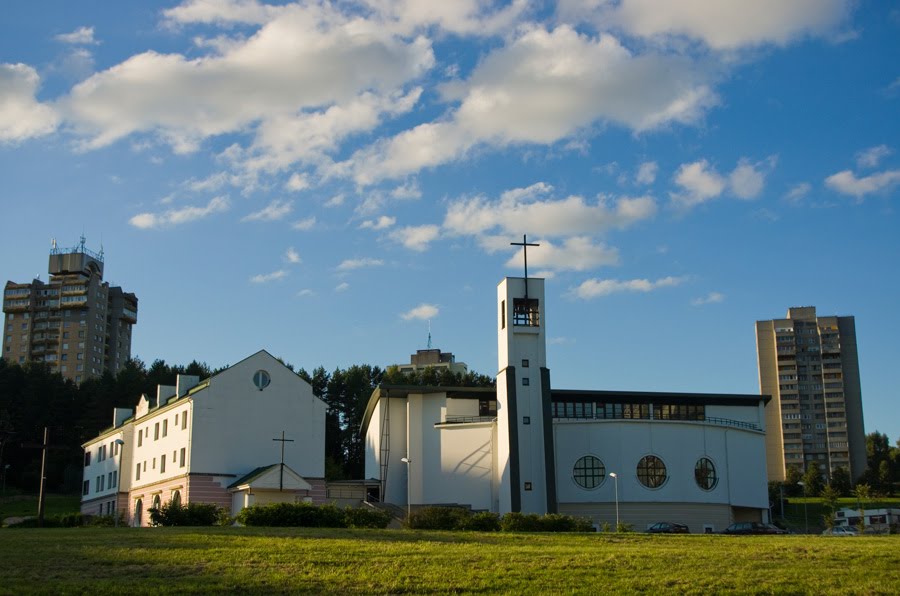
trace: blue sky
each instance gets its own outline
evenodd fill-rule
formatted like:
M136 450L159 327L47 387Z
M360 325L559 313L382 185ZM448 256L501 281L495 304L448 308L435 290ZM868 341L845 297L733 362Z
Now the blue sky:
M426 344L429 320L435 344L482 373L496 373L495 285L504 275L521 275L521 256L508 243L525 235L543 245L529 252L530 271L547 279L548 362L555 387L757 393L754 320L782 317L789 306L816 305L820 313L856 316L867 430L900 437L895 367L900 334L897 213L900 166L900 12L892 3L833 0L669 0L522 2L390 0L291 4L236 0L125 3L10 0L0 8L0 273L19 282L45 272L50 239L72 246L84 232L89 246L106 250L106 279L138 294L140 311L132 351L146 361L233 363L262 347L303 368L399 363Z

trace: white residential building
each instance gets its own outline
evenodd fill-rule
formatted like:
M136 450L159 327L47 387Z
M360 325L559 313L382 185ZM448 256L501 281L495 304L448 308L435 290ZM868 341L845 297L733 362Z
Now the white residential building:
M113 426L83 445L85 456L82 513L107 514L124 510L132 526L148 525L148 509L169 501L214 503L236 514L241 507L258 502L306 500L319 503L325 500L324 461L325 403L312 394L311 386L267 352L261 351L204 381L195 376L179 375L175 386L159 386L155 397L142 396L134 411L115 409ZM276 465L278 482L273 487L270 474L253 473L268 469ZM266 492L278 489L276 496Z

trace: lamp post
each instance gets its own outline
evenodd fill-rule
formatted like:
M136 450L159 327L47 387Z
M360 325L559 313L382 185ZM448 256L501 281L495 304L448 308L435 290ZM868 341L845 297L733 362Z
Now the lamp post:
M407 465L407 523L409 523L411 515L411 466L412 460L407 457L402 457L400 461Z
M798 481L797 485L802 487L804 491L804 506L805 528L805 533L807 534L809 533L808 518L808 496L805 488L807 484L803 481Z
M118 527L118 510L119 490L121 478L121 466L124 453L123 447L125 443L122 439L116 439L114 442L118 451L118 458L116 474L115 499L114 512L113 510L114 520L114 527Z
M620 531L619 530L619 512L618 489L618 477L616 473L610 471L609 476L613 478L615 482L615 496L616 518L616 532Z

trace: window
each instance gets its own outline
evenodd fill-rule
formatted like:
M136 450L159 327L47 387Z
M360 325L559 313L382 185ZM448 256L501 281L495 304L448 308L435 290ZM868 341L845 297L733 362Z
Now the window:
M183 413L182 414L182 427L181 425L182 430L186 429L188 420L187 413L185 412Z
M166 456L167 455L163 454L160 459L160 473L165 473L166 465Z
M539 301L535 299L516 298L513 302L513 326L532 326L536 327L540 325L539 314Z
M108 474L107 481L107 485L109 489L113 488L113 472L109 472Z
M180 451L179 466L181 467L185 467L185 462L186 448L182 447Z
M253 376L253 382L256 387L261 391L267 387L268 387L271 381L271 378L268 372L263 370L258 370Z
M162 436L164 437L168 436L167 435L168 420L166 418L162 423Z
M649 455L642 458L639 462L637 468L637 475L640 482L643 486L651 489L655 489L664 485L667 479L667 472L666 467L662 460L656 456Z
M117 486L118 484L118 471L114 471L112 474L112 482L110 486L111 488Z
M172 505L177 507L181 505L181 498L180 491L176 490L175 490L172 495L171 500Z
M695 466L695 479L699 487L704 490L708 491L712 490L716 487L718 480L715 467L712 461L705 457L699 459Z
M523 377L522 380L522 385L525 386L529 386L530 384L530 379L527 377Z
M606 474L604 465L601 460L593 456L589 455L580 458L576 462L573 469L573 480L581 487L587 489L593 489L599 486L604 481Z
M89 493L90 488L90 484L89 480L85 480L83 483L83 495L88 495Z
M154 440L158 440L159 439L160 431L160 425L157 421L157 423L155 423L154 434Z
M178 425L179 414L177 412L175 415L174 424L176 428Z
M501 329L506 329L506 305L505 300L501 301L500 313L501 325Z
M84 467L87 467L91 465L91 452L89 451L85 451L84 458Z
M143 442L143 431L142 433L139 429L137 437L138 439L138 447L141 447Z
M136 466L136 473L135 480L140 480L141 476L141 465L139 462Z
M523 359L522 362L522 367L525 368L529 368L529 360L527 359Z

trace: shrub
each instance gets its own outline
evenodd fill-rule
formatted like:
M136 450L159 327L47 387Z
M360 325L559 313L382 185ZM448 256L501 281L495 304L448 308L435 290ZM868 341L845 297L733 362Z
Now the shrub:
M152 508L148 509L151 525L156 526L211 526L217 523L222 513L222 509L213 504L191 502L186 505L170 502L162 505L158 508Z
M511 512L504 515L500 520L501 530L508 532L538 532L542 531L540 517L536 514L525 514L517 512Z
M468 524L468 518L472 515L470 511L456 507L425 507L414 512L409 516L405 522L405 527L412 529L439 530L455 530L462 529Z
M485 511L481 511L471 515L466 519L463 527L457 528L463 530L489 532L500 531L500 516L495 513Z
M500 521L501 530L509 532L593 532L593 527L590 520L561 514L547 514L542 516L535 514L525 514L513 512L505 514Z
M625 522L619 522L616 527L616 532L623 533L634 532L633 525Z
M391 520L391 515L384 511L367 507L362 507L354 508L348 507L343 511L345 524L348 528L370 528L383 529L387 527Z

